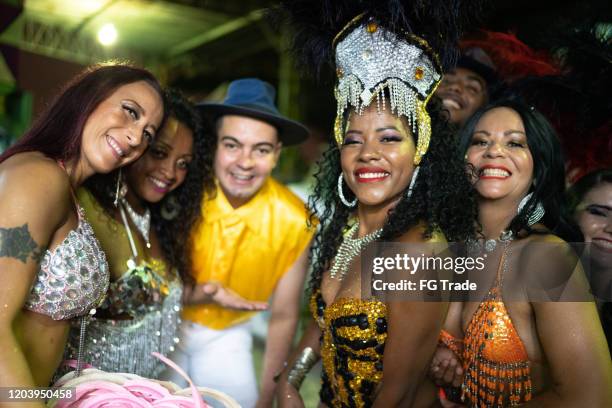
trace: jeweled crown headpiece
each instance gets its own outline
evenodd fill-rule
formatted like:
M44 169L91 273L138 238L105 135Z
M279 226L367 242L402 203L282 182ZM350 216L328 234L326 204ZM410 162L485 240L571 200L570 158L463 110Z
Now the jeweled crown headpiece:
M343 141L346 109L350 107L360 114L376 99L378 109L385 108L386 101L385 90L388 96L391 112L396 115L406 117L410 127L417 136L417 143L414 164L418 165L427 151L431 135L431 119L425 107L442 78L442 68L437 56L431 49L425 40L411 34L399 36L387 30L372 20L365 20L364 15L360 15L347 24L336 37L333 42L335 57L337 80L335 95L337 102L337 113L334 129L336 142L341 145Z
M417 138L417 150L413 161L418 165L427 151L431 134L431 121L426 109L427 104L442 76L443 69L454 67L458 54L457 46L463 27L473 25L481 10L482 0L354 0L347 1L331 0L279 0L279 4L271 15L285 22L292 32L292 49L300 67L317 75L330 63L335 65L338 78L335 90L337 102L337 116L335 124L335 138L338 144L342 143L346 112L349 107L360 113L375 100L379 106L389 101L391 111L395 114L406 118Z

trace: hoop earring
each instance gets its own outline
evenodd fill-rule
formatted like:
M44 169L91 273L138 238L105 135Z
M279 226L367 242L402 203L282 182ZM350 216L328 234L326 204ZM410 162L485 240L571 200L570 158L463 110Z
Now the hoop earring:
M537 201L535 207L527 216L527 220L528 226L532 226L536 223L544 216L545 212L543 205L539 201ZM521 213L526 205L533 195L533 192L526 195L520 202L517 210L517 214Z
M413 173L409 187L406 193L406 198L409 199L412 195L414 187L415 186L418 175L419 174L420 166L417 166L413 172Z
M165 200L160 209L160 213L163 219L169 221L177 217L181 211L181 207L176 197L172 195L166 200Z
M338 179L337 188L338 186L338 194L340 199L343 204L349 208L354 208L357 203L357 199L356 197L354 201L350 202L346 199L343 193L343 189L342 185L343 179L343 175L341 172Z

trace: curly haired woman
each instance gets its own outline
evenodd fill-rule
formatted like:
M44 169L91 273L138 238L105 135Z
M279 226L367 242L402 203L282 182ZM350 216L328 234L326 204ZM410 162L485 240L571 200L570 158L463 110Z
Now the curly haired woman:
M422 388L427 367L435 348L448 305L445 301L411 302L374 296L369 275L361 273L365 260L361 253L374 242L396 242L409 252L417 249L437 253L434 246L446 247L447 240L463 240L471 235L476 206L462 164L456 154L452 135L438 101L429 101L442 76L441 58L432 48L443 51L453 39L442 36L438 29L448 30L431 13L442 13L445 5L422 12L408 6L387 10L378 3L365 7L363 2L354 2L362 14L353 9L334 12L319 22L321 31L329 30L335 37L329 40L335 54L337 114L335 126L335 141L322 160L310 208L325 208L316 215L322 224L314 242L312 257L314 264L310 288L312 292L311 308L315 321L309 326L285 372L281 375L277 395L280 406L304 406L297 390L307 369L320 358L323 364L321 402L328 407L363 407L424 406L436 399L433 389ZM344 18L354 18L340 30L328 28L328 21L340 22ZM311 42L304 52L317 49L310 40L316 34L297 28ZM293 15L296 20L308 15L308 11L296 14L293 8Z
M201 218L198 206L204 191L214 186L212 167L213 150L210 137L205 135L198 114L178 92L169 91L165 94L168 118L158 137L142 157L124 170L125 180L120 172L94 177L77 192L87 217L100 241L109 262L111 281L105 301L91 320L83 337L78 327L72 329L66 354L67 359L77 359L82 349L82 362L104 371L129 373L156 379L166 367L162 362L151 356L151 352L170 353L178 341L176 334L182 295L183 281L189 283L189 228Z

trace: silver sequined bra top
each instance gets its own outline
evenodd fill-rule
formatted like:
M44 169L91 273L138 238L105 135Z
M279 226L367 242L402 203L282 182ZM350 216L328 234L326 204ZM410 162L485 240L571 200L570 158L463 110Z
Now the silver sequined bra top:
M171 273L171 279L166 279L166 264L162 261L155 259L151 259L147 262L143 261L138 265L134 266L115 281L110 283L107 295L99 308L113 316L125 314L135 317L158 309L170 291L169 283L177 279L178 275Z
M168 366L152 356L152 351L167 356L172 352L179 341L177 336L181 307L182 283L175 270L166 271L164 262L151 259L149 263L143 263L125 274L111 285L108 296L96 315L89 322L83 348L83 361L99 369L110 372L124 372L157 379ZM78 325L74 325L70 331L64 359L75 359L78 354L79 337L80 331ZM99 318L106 312L131 315L130 319Z
M90 309L95 308L100 304L108 288L109 282L109 270L105 255L91 227L84 217L82 208L77 205L79 219L77 228L70 231L62 243L52 250L45 251L39 270L25 305L26 309L49 316L55 320L64 320L86 314Z

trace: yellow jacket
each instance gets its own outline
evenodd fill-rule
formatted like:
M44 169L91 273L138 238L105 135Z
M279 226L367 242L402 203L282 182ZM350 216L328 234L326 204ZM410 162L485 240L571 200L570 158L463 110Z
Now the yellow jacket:
M308 214L302 201L284 186L269 177L258 193L247 203L235 209L230 204L218 185L214 198L205 198L202 204L203 220L192 233L192 246L193 275L197 283L217 282L231 289L247 299L255 301L266 301L274 291L277 283L306 248L315 230L307 227ZM225 309L213 304L185 306L182 318L201 324L210 328L220 330L239 323L250 318L253 312L237 311Z

